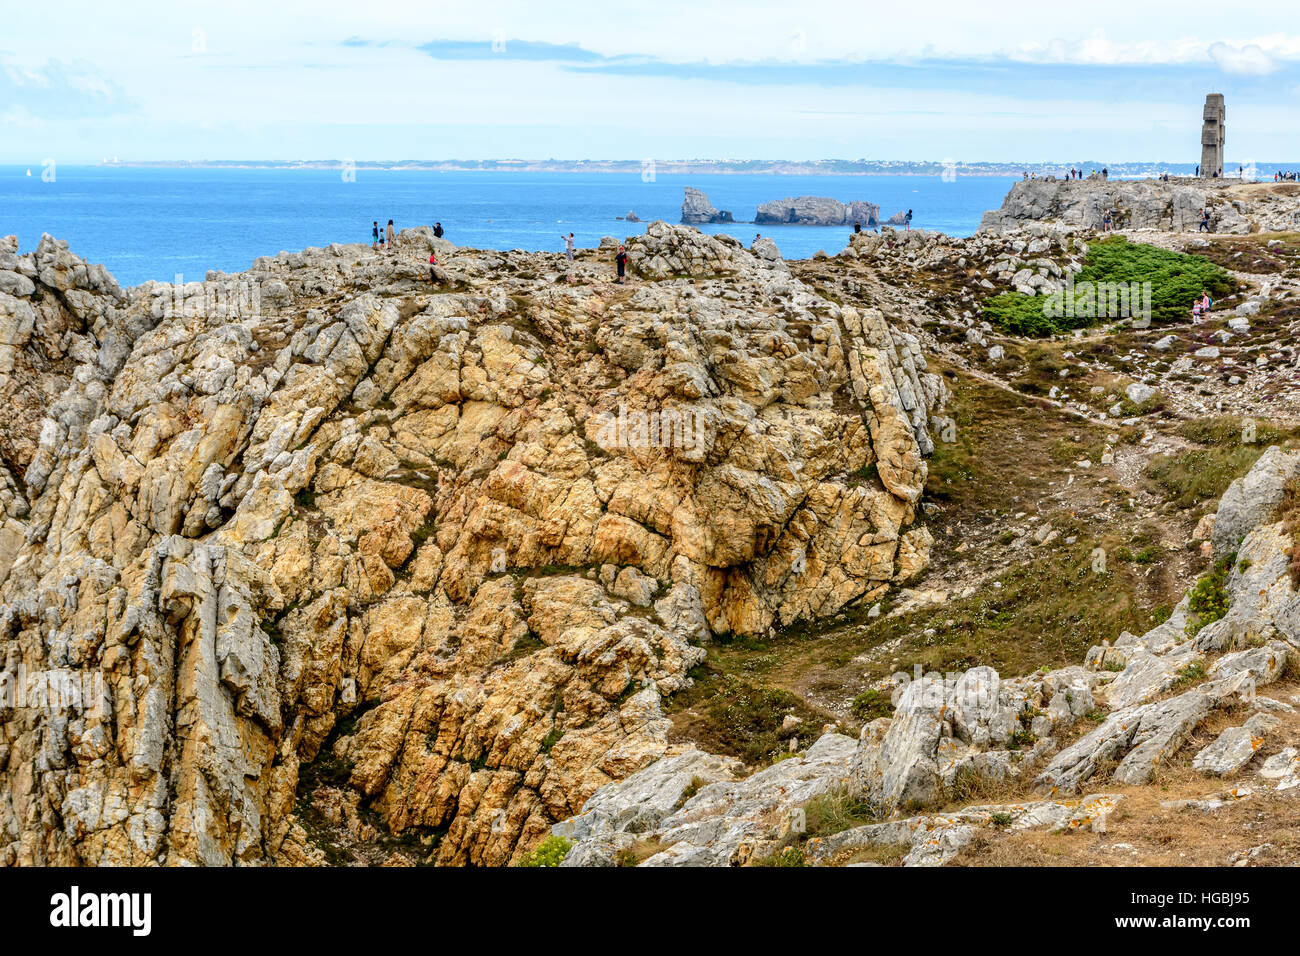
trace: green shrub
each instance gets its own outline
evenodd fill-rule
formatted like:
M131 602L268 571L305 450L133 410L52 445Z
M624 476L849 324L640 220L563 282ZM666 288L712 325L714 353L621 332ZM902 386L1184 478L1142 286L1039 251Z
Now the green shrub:
M1189 607L1195 617L1190 617L1185 627L1186 634L1194 635L1207 625L1222 618L1226 614L1229 604L1229 597L1223 585L1236 558L1234 554L1218 560L1209 574L1200 578L1189 593Z
M560 836L551 836L521 858L517 865L521 867L558 867L573 845L572 841Z
M1203 258L1128 241L1122 236L1095 242L1091 245L1083 268L1074 278L1074 314L1050 315L1051 296L1006 292L991 297L984 304L985 317L1005 332L1030 337L1042 337L1111 320L1118 316L1091 316L1095 303L1089 301L1096 283L1151 283L1151 316L1153 323L1165 323L1187 319L1193 300L1208 292L1214 300L1231 295L1237 285L1225 270ZM1060 296L1054 301L1063 305Z

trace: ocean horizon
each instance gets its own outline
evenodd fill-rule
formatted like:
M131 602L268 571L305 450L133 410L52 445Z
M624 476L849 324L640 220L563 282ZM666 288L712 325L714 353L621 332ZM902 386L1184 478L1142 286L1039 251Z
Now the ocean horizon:
M704 232L730 234L748 245L758 232L773 238L786 259L809 258L821 249L833 254L847 245L850 227L753 225L752 220L760 203L798 195L828 196L846 202L863 199L881 205L881 219L912 208L913 227L962 236L974 233L985 210L998 207L1016 177L912 175L658 174L648 181L638 174L494 171L358 170L351 182L337 169L211 168L59 165L51 178L39 167L0 166L0 235L17 234L22 250L32 249L44 232L69 242L71 250L91 261L103 263L125 287L149 281L201 280L207 271L241 272L258 257L333 243L370 242L372 221L393 219L397 230L441 222L448 240L459 246L501 250L563 251L562 235L573 231L578 248L596 248L602 237L639 235L655 219L678 223L685 186L701 188L717 208L732 211L737 223L700 226ZM642 222L620 220L633 211Z

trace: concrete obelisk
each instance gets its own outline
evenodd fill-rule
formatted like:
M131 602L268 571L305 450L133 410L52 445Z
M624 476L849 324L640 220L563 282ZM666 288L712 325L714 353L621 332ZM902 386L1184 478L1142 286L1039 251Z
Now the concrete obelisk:
M1201 141L1201 150L1200 173L1202 177L1222 176L1224 155L1226 111L1223 94L1208 94L1204 105Z

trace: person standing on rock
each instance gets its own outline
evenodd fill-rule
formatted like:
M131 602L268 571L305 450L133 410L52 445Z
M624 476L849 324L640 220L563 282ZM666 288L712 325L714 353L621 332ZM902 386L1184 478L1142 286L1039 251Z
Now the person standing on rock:
M1104 213L1103 224L1103 231L1109 234L1112 230L1112 214L1109 209Z
M389 250L392 250L394 245L395 233L394 223L392 219L387 221L386 234L386 243Z
M436 283L437 279L436 274L436 269L437 263L436 252L431 252L429 259L429 277L431 283Z
M574 235L571 231L567 236L562 236L565 246L565 251L566 259L571 262L575 260Z
M622 285L625 280L625 272L627 260L627 254L623 245L619 245L616 257L617 283Z
M1202 208L1198 232L1209 232L1210 217L1208 211Z
M854 234L860 234L862 230L861 223L859 222L855 222L854 227Z
M440 222L436 222L433 232L435 237L442 238L444 234L443 228Z
M912 209L908 209L904 217L905 231L910 231L911 221L912 223L913 213Z
M378 250L380 243L380 232L377 220L372 223L372 250Z

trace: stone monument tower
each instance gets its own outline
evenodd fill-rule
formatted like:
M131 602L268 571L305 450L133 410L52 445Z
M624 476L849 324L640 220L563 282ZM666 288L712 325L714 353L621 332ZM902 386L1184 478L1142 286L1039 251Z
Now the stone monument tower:
M1224 155L1226 111L1223 94L1208 94L1204 105L1201 144L1200 172L1202 177L1222 176Z

